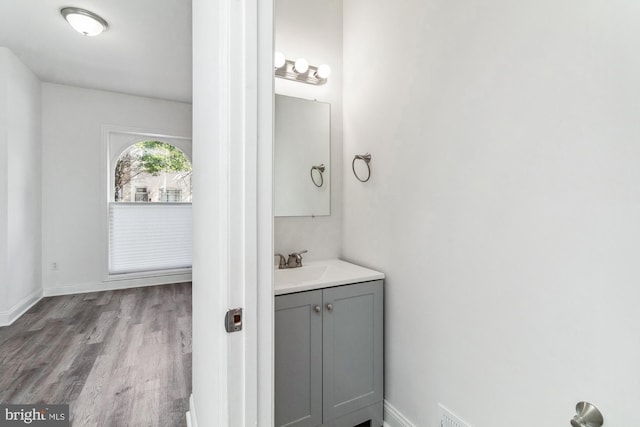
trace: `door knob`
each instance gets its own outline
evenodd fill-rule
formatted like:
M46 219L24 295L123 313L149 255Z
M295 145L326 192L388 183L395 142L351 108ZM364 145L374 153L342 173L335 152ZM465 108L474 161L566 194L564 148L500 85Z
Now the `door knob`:
M326 307L327 307L328 311L332 311L333 309L333 304L329 303L328 303Z
M574 427L601 427L604 422L602 413L592 404L587 402L578 402L576 406L576 415L571 421L571 425Z
M315 305L314 307L314 311L317 313L320 313L321 311L321 307L319 305Z

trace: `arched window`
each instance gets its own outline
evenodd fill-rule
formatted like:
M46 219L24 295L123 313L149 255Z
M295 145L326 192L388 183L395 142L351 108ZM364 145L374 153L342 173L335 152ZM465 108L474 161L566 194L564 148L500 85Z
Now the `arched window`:
M192 262L192 220L191 203L192 199L191 184L192 169L190 161L184 151L169 143L156 140L137 141L120 147L126 147L118 156L115 152L110 168L109 215L109 275L190 269Z
M121 154L116 163L114 174L114 202L142 202L187 203L192 201L191 184L192 167L188 158L181 150L170 144L159 141L143 141L132 145Z

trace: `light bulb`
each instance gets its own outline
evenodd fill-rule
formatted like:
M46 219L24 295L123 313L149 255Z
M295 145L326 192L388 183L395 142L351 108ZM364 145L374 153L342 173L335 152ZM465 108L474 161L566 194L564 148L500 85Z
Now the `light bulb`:
M275 52L274 57L274 67L277 69L281 68L285 65L286 61L286 59L283 53L281 52Z
M69 7L61 9L61 13L70 25L78 32L86 36L95 36L105 31L108 27L107 21L92 12L82 9Z
M309 64L307 60L303 58L300 58L296 60L294 67L295 72L300 73L298 74L303 74L307 72L309 68Z
M325 64L321 64L315 73L316 77L320 78L321 79L327 79L331 73L331 69L329 65Z

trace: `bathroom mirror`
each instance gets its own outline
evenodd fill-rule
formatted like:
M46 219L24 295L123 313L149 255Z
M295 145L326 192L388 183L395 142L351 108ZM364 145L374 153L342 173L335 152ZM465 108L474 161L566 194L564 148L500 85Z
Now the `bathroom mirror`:
M330 144L330 104L326 103L281 95L275 95L274 186L275 216L323 216L330 215L330 187L331 183Z

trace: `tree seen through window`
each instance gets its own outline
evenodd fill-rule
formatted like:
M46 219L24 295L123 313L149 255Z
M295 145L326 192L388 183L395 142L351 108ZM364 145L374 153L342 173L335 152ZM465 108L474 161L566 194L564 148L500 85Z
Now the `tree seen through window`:
M173 145L159 141L144 141L135 144L128 148L119 158L115 167L114 194L114 201L119 202L192 202L191 186L192 165L184 153Z

